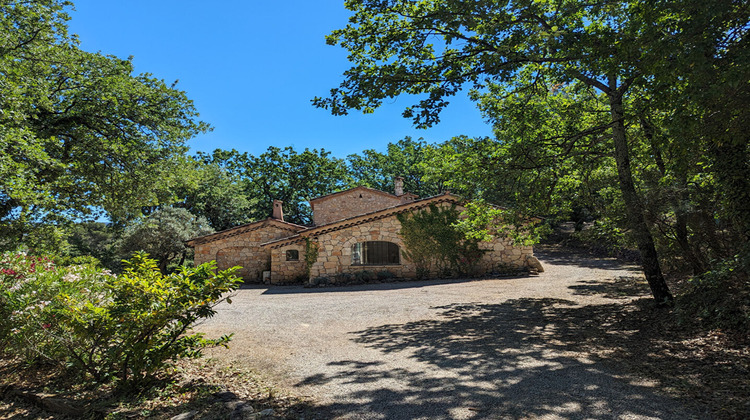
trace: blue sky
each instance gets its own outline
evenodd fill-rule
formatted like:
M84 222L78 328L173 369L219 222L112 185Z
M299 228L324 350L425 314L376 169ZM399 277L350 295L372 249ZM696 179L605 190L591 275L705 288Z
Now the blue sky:
M491 135L491 127L484 123L478 110L465 96L455 98L442 116L440 125L426 130L415 130L410 121L401 117L402 110L414 102L407 97L397 98L369 115L353 112L349 115L336 117L309 104L313 97L322 96L341 82L343 71L349 68L345 49L324 44L326 34L346 25L349 14L342 1L322 0L260 1L256 0L211 2L202 1L142 0L115 1L99 0L74 0L76 10L71 12L70 31L79 35L83 49L122 57L133 56L137 73L147 72L170 83L179 79L178 87L193 99L202 119L214 126L214 131L194 139L189 143L194 150L211 151L217 148L232 149L259 155L270 146L327 149L339 158L371 148L383 151L386 144L410 136L431 142L440 142L457 135L482 136Z

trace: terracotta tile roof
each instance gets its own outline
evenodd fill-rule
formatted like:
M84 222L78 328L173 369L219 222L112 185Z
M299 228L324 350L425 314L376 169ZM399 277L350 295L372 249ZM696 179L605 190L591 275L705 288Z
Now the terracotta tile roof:
M276 248L301 241L307 237L327 233L333 231L347 228L387 217L407 211L426 207L432 204L444 202L450 202L457 203L462 201L462 197L448 193L439 195L397 205L383 209L359 215L336 221L323 225L308 228L290 236L269 241L261 244L261 246L269 246Z
M277 224L278 227L296 232L307 229L307 227L271 218L266 218L268 219L249 223L234 227L218 232L191 239L191 240L185 242L188 246L193 247L197 245L206 243L235 236L259 229L270 224Z

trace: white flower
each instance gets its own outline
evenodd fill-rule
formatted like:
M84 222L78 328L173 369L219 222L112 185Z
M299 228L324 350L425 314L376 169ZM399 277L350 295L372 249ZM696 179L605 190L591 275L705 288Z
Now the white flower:
M80 280L80 276L71 272L67 273L63 276L63 281L70 282L74 282Z

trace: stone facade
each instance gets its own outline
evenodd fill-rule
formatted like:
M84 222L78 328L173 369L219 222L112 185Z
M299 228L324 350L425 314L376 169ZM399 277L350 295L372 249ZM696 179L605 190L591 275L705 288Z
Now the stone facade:
M313 212L313 221L315 226L322 226L337 221L395 206L402 203L401 198L384 192L364 187L358 187L353 189L310 200L310 202Z
M275 284L303 283L308 280L306 276L305 249L305 242L295 244L278 248L269 248L271 257L271 274L270 283ZM298 259L295 261L288 258L287 251L297 251Z
M415 267L401 256L399 264L377 265L353 265L351 253L352 245L366 241L384 241L396 243L402 249L403 243L398 233L400 229L400 224L394 215L387 218L322 234L311 238L312 241L318 244L318 259L311 267L310 278L331 276L341 273L353 273L364 270L373 271L389 271L398 277L413 277L415 273ZM287 245L274 249L273 256L282 257L286 249L301 249L304 254L305 242ZM274 271L271 277L271 283L286 283L294 280L288 276Z
M399 264L375 265L362 265L352 264L352 246L358 243L369 241L383 241L395 243L401 252L404 246L400 233L401 225L395 214L389 216L333 230L317 235L311 235L310 239L318 244L319 250L317 261L311 267L310 278L323 277L333 277L342 273L354 274L364 270L372 272L387 271L400 278L412 278L416 276L416 266L401 254ZM527 257L534 254L531 246L512 246L507 240L498 238L491 242L481 242L479 248L486 251L476 266L477 275L492 272L501 267L525 267ZM300 237L297 242L279 244L272 250L272 265L271 284L283 284L293 282L305 274L305 264L285 266L283 259L287 250L298 249L300 253L300 259L304 260L305 241ZM430 276L438 276L437 272L433 270Z
M217 261L217 269L222 270L235 266L243 267L237 274L247 282L261 282L263 271L271 270L271 254L269 249L261 247L262 243L292 235L303 228L277 221L272 219L268 219L201 238L197 238L187 243L195 249L195 265L213 260Z
M220 270L237 265L244 267L238 274L247 281L262 281L264 272L270 272L270 283L275 284L301 283L314 278L353 275L363 271L375 273L388 271L392 277L411 278L416 277L416 266L403 255L404 244L400 235L401 225L397 218L398 214L424 210L433 204L440 206L456 205L460 211L460 198L447 193L442 195L415 201L411 193L397 196L363 187L358 187L351 190L312 200L315 227L304 227L273 219L253 223L188 241L188 245L195 247L195 264L216 260ZM485 251L475 267L477 276L510 267L532 267L533 251L530 246L513 246L507 240L499 238L489 242L480 243L480 248ZM398 263L378 265L353 263L352 250L354 245L370 241L388 242L398 246ZM308 240L318 245L318 259L311 265L308 279L304 252ZM380 261L392 258L396 254L392 245L373 244L370 246L387 246L389 257ZM433 271L432 276L440 274Z

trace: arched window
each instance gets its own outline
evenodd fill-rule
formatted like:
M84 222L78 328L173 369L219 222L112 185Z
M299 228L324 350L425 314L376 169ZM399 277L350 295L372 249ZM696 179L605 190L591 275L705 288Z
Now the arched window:
M352 265L379 265L400 264L400 254L398 245L392 242L380 241L369 241L356 244L352 246Z

